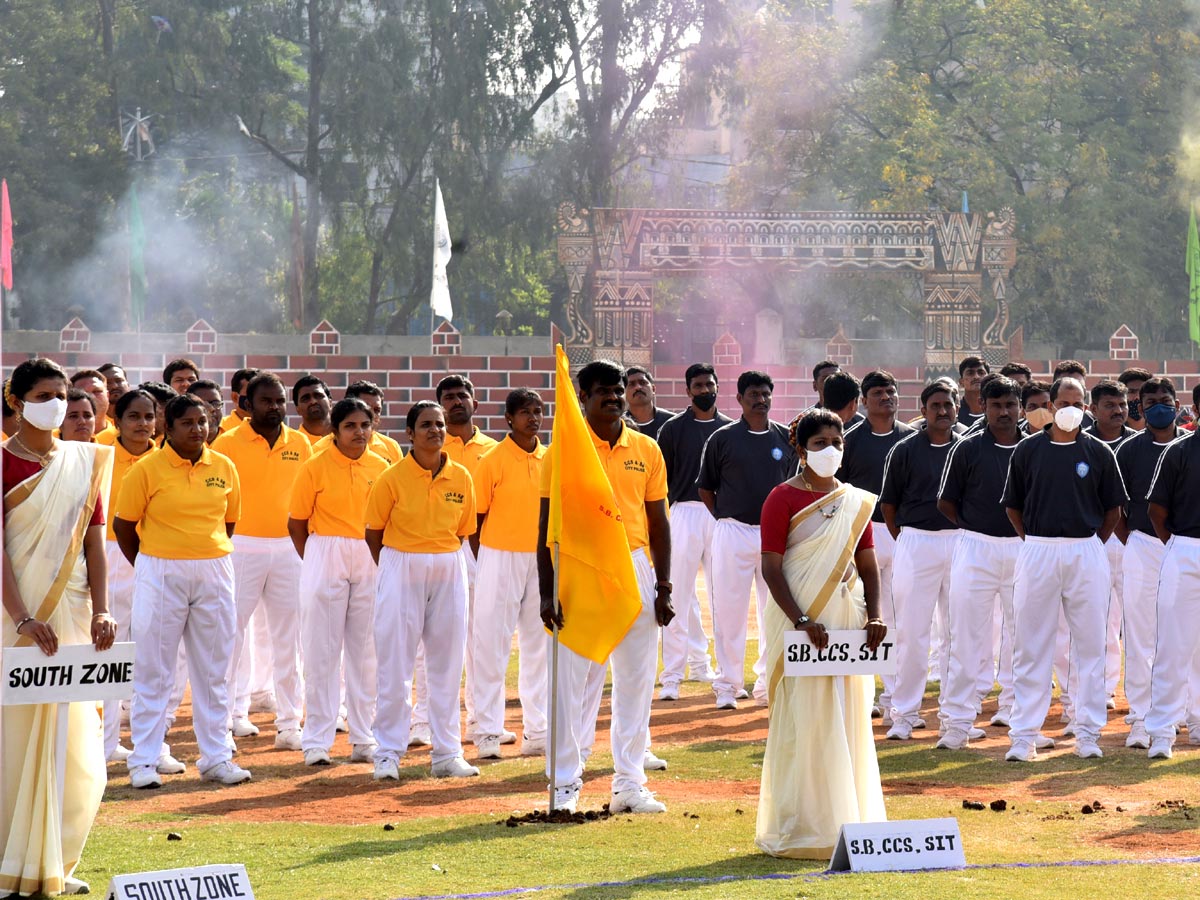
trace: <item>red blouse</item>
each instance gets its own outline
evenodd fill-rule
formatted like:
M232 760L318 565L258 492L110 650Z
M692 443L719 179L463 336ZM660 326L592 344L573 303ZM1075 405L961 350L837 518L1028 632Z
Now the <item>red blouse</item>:
M36 474L42 469L38 462L25 459L16 455L5 448L2 453L2 488L5 495L19 484ZM105 521L102 497L97 497L97 503L88 526L104 525Z
M826 497L827 495L790 486L786 484L780 484L772 490L763 504L760 523L761 547L763 552L785 553L791 519L797 512ZM874 549L872 523L868 522L855 550Z

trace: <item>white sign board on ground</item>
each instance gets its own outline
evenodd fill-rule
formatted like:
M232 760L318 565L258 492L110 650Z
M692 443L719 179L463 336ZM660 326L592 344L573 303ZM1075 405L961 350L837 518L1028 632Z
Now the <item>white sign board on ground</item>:
M106 900L253 900L253 894L245 867L239 865L211 865L172 870L166 870L117 876L111 879Z
M929 869L963 868L966 864L957 818L944 818L872 823L859 823L843 825L829 865L831 871L872 872Z
M60 645L55 656L47 656L37 647L6 648L3 653L3 667L0 696L3 705L16 705L126 699L132 696L134 648L133 642L117 643L107 651L97 651L92 644Z
M894 637L890 634L874 651L867 647L865 630L837 630L828 632L829 646L819 650L813 645L805 631L795 630L784 633L784 675L789 676L873 675L892 674L896 673L896 653Z

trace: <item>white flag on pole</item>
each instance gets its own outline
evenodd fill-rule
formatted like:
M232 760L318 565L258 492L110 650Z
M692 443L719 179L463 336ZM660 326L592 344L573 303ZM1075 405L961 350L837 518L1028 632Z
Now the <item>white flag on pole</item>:
M433 313L451 321L453 312L447 277L447 265L451 258L451 242L447 218L439 182L435 182L435 205L433 263L433 271L431 297L431 308Z

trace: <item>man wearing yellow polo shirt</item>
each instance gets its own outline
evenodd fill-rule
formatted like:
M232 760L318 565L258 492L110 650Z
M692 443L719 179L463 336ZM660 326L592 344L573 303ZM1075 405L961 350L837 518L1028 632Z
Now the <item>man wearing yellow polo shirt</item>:
M373 417L373 431L368 449L391 463L398 462L404 455L402 448L398 442L382 433L383 390L370 381L362 380L351 383L345 390L344 399L360 399L369 407ZM320 452L328 447L332 442L332 435L328 434L313 443L314 453Z
M610 361L593 361L578 373L581 401L597 454L610 482L632 554L643 610L610 656L613 684L610 734L614 770L610 808L612 812L656 813L667 808L644 787L646 780L643 764L657 664L658 627L668 625L672 618L670 571L671 552L667 502L666 466L657 442L623 423L625 384L624 370ZM558 694L554 699L556 720L556 771L547 771L555 790L554 808L574 811L582 784L581 732L594 725L604 678L588 678L596 664L561 645L558 652ZM537 548L542 621L549 628L563 625L562 611L555 608L553 562L546 543L552 463L548 456L543 465ZM625 547L613 547L612 553L625 553ZM585 724L581 711L593 721Z
M506 438L481 457L473 476L480 526L473 539L478 557L476 602L468 646L473 659L477 755L481 758L499 758L504 729L505 681L514 630L518 636L520 659L518 686L523 720L521 756L544 755L546 731L546 639L541 625L536 562L538 497L545 446L538 440L544 408L539 394L523 387L509 392L504 408L510 431Z
M232 402L232 412L222 419L220 426L221 433L225 434L237 428L249 414L241 405L240 400L241 396L249 382L260 373L259 369L251 367L237 370L232 376L230 384L230 394Z
M249 417L243 425L218 438L212 449L229 457L238 469L245 503L238 534L234 539L234 566L236 582L238 640L229 671L230 713L235 737L253 735L258 729L249 721L250 689L240 684L236 676L249 620L260 602L265 609L271 642L276 706L276 749L300 750L303 702L300 670L299 585L300 563L288 533L287 523L292 487L302 466L313 454L305 437L283 424L288 399L282 382L274 374L262 373L248 383L240 400Z
M312 445L333 431L330 418L332 406L331 395L327 386L318 376L310 373L303 375L297 379L292 388L293 403L301 418L298 431L309 440Z

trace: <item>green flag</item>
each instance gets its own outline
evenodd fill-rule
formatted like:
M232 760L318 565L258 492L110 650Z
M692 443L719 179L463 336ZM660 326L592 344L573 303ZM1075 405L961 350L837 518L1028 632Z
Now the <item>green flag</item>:
M128 216L129 240L129 277L131 322L139 331L144 318L147 287L147 282L144 263L145 232L135 185L130 189Z
M1198 233L1194 205L1190 205L1186 257L1186 271L1189 276L1189 337L1192 342L1200 345L1200 237Z

